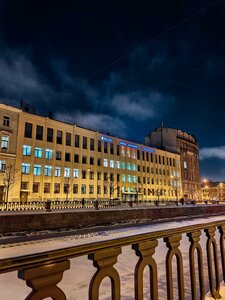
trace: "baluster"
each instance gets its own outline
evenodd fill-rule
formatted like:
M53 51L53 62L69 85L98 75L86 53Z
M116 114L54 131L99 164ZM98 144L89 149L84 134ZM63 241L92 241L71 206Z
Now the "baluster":
M191 243L189 250L189 254L190 274L191 283L192 295L192 299L195 300L197 299L196 280L194 252L197 251L198 265L198 271L197 269L199 279L200 295L200 299L203 300L205 299L204 286L204 275L203 266L202 251L201 247L199 243L200 239L201 231L194 231L196 232L187 233L187 237L188 236Z
M111 299L114 300L119 300L120 298L120 280L119 275L117 271L113 266L117 261L117 256L122 253L121 252L121 248L109 248L109 249L96 252L88 255L88 258L93 261L93 264L97 269L96 273L93 276L89 286L89 299L92 300L98 300L99 298L99 290L100 284L105 277L109 277L111 281L111 294L112 292Z
M217 246L216 241L214 237L215 235L216 227L214 226L204 230L208 238L207 241L207 252L208 272L210 288L210 291L212 295L215 299L220 299L221 297L219 293L220 286L219 277L219 270L218 259ZM214 282L214 281L212 261L214 261L215 275L215 276L216 286ZM213 252L213 256L212 258L211 248Z
M183 265L182 256L180 251L178 247L180 246L180 241L183 237L180 235L175 235L177 236L173 236L164 238L164 240L169 250L168 250L166 258L166 267L167 287L167 294L168 300L173 300L173 287L172 266L172 259L175 254L177 261L177 276L178 284L179 300L184 300L184 284L183 269Z
M157 270L157 266L155 261L152 256L155 252L155 248L159 245L157 240L152 240L154 241L147 241L141 242L137 244L132 245L132 249L135 250L136 255L140 257L135 268L135 299L138 300L142 300L143 298L143 272L146 266L150 267L149 268L150 274L150 291L151 299L153 300L157 300L158 298L158 287Z
M65 261L53 264L45 265L28 269L19 270L18 275L19 278L25 280L27 285L32 288L32 292L27 296L25 300L39 300L44 299L49 297L55 300L66 300L66 297L64 293L57 285L63 278L63 272L70 268L70 261L67 260Z
M224 244L225 234L225 224L222 224L224 225L218 226L218 227L220 234L220 246L221 256L222 266L223 276L223 280L225 283L225 248Z

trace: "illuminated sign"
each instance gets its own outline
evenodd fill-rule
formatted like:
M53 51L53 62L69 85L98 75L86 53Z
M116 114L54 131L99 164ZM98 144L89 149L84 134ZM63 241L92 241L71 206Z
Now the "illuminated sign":
M144 147L143 149L142 147L142 150L150 153L155 153L155 149L149 148Z
M120 142L119 144L123 146L124 146L128 145L124 142Z
M108 142L111 142L109 143L113 142L112 139L102 136L101 135L101 140Z
M129 144L128 143L128 147L136 149L138 149L138 146L137 145Z

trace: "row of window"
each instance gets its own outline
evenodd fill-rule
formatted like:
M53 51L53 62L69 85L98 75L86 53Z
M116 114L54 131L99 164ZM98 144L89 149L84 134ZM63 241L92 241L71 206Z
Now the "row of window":
M63 188L63 193L66 194L71 194L69 193L78 194L79 192L79 188L81 194L94 194L95 190L94 185L90 185L82 184L80 186L77 184L73 184L71 187L69 184L65 183L61 185L60 183L55 183L53 187L50 183L44 183L43 190L44 193L51 193L51 187L55 188L54 189L53 191L55 195L61 193L61 189ZM129 192L133 193L140 192L138 193L143 192L143 195L162 196L166 196L167 191L164 189L147 189L145 188L141 189L134 187L122 187L122 193ZM99 184L96 188L97 188L97 194L100 195L103 191L103 194L107 195L110 191L108 186L103 186L102 188ZM34 182L33 185L33 193L40 193L40 183L38 182ZM21 182L21 189L23 190L27 190L28 188L28 182ZM111 194L117 193L117 196L120 196L120 187L116 187ZM172 196L175 195L175 191L171 190L168 190L168 196Z
M97 151L107 153L120 155L120 151L123 157L127 156L126 157L140 160L140 159L157 163L164 165L173 166L175 167L175 159L167 157L146 151L135 149L131 147L122 145L114 145L113 142L109 142L104 140L97 140ZM47 142L54 142L54 134L56 137L56 144L64 144L68 146L72 146L72 134L68 132L64 132L60 130L55 130L52 128L47 128ZM79 148L82 146L83 149L88 149L88 145L90 150L94 151L96 146L94 138L88 138L82 135L82 144L80 135L76 134L74 136L74 146ZM33 138L33 124L26 122L25 127L24 136L28 138ZM36 124L36 140L43 140L44 127Z

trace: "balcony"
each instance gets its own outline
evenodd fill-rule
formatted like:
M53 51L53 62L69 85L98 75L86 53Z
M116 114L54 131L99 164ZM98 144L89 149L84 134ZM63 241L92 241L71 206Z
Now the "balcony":
M225 278L225 251L224 247L225 227L225 221L220 221L198 224L188 226L119 238L57 249L58 250L47 251L14 257L5 257L0 260L0 273L4 273L18 271L18 278L24 280L31 290L26 299L34 300L50 298L57 300L66 299L72 299L67 295L65 282L63 278L64 272L69 272L71 262L73 262L74 272L78 269L77 263L82 257L81 270L90 266L84 261L91 260L95 269L91 271L91 276L88 280L88 290L86 299L92 300L102 299L102 288L105 284L105 279L110 277L110 284L105 292L109 297L103 299L124 299L121 290L126 286L130 299L146 299L146 295L152 299L177 299L205 299L205 295L209 293L206 299L220 299L223 293L223 288L221 283ZM133 261L133 270L127 275L119 265L118 260L125 254L125 265L128 269L129 263ZM78 283L73 280L74 291L78 290ZM163 260L163 264L159 264L156 259L157 255ZM128 277L133 280L128 285ZM158 250L163 249L157 254Z

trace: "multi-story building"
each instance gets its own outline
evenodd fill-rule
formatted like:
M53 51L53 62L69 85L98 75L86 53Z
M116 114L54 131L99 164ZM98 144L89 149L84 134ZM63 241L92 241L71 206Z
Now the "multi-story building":
M202 192L202 199L205 200L214 200L225 201L225 182L212 181L205 179L204 179L201 186Z
M194 136L183 131L178 129L163 127L163 126L156 129L147 136L145 138L145 144L149 146L154 147L172 152L176 155L179 155L180 160L183 197L186 199L201 199L201 184L200 180L199 157L199 153L197 140Z
M180 158L179 154L160 149L153 148L140 144L132 142L113 136L81 127L76 125L61 122L54 119L34 114L0 103L0 197L3 202L5 192L4 177L8 167L12 165L15 173L15 181L9 189L9 201L27 201L51 199L95 199L118 198L124 201L154 199L174 200L182 194L182 186L180 174Z

